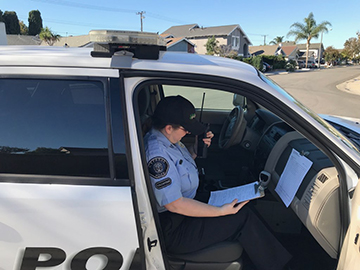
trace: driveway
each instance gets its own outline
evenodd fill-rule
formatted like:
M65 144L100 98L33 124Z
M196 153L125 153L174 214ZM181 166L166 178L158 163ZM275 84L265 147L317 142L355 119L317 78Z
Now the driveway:
M317 113L360 118L360 95L352 93L351 91L339 90L336 86L360 76L360 66L340 66L329 69L314 70L306 72L281 73L277 75L268 74L268 76L276 82L299 101L312 110Z

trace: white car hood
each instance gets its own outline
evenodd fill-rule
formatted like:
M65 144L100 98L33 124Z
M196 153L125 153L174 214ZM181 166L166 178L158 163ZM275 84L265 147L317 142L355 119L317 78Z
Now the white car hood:
M356 118L346 117L340 116L336 116L320 114L320 118L321 117L326 120L345 127L359 134L360 134L360 119Z

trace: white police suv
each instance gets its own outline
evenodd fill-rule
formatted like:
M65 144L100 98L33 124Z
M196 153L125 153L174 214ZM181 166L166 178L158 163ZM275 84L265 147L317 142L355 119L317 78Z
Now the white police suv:
M114 31L91 31L94 48L73 48L0 46L0 270L61 270L176 269L253 269L240 245L233 242L224 242L194 253L182 254L170 254L165 249L145 157L143 138L146 120L151 116L157 103L166 96L179 94L190 100L198 110L198 119L209 124L215 136L207 154L196 159L201 179L200 189L214 191L237 186L260 179L268 184L265 197L252 201L250 205L284 245L293 255L299 269L345 270L358 269L360 264L360 192L357 186L360 173L360 156L357 141L348 138L293 98L268 78L251 66L235 60L194 54L166 52L163 40L155 34ZM186 145L194 144L196 138L190 135L183 138Z

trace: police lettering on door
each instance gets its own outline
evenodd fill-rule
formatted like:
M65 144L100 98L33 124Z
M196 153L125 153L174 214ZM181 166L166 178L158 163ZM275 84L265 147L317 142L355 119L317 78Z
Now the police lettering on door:
M67 255L64 250L54 247L26 247L24 253L24 255L21 262L19 270L35 270L39 267L45 268L58 266L62 264L70 265L70 270L87 270L86 265L89 259L95 256L100 255L106 257L106 264L102 270L116 270L120 269L123 263L123 257L121 253L114 249L106 247L94 247L85 249L79 252L73 257ZM46 256L46 259L41 258L41 256Z

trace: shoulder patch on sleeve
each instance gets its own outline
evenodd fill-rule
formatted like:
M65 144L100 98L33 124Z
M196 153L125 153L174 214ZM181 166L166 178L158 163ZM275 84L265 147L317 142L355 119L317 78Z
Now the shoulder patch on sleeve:
M165 158L161 157L153 157L148 163L148 168L150 176L156 179L159 179L166 176L168 172L169 168L169 164Z
M171 185L172 181L171 178L167 177L169 178L166 178L162 180L160 180L157 182L155 184L156 189L158 189L159 190Z

